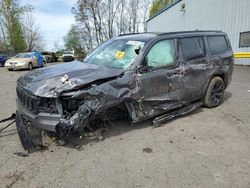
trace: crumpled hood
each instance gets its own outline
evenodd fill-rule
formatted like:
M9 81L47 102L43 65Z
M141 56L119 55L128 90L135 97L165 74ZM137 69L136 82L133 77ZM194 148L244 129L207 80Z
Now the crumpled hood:
M61 92L65 91L69 91L73 89L81 87L86 85L97 80L101 80L102 79L115 77L121 74L125 70L121 69L118 69L101 66L93 64L89 64L81 62L75 61L74 62L59 64L61 65L56 65L32 71L22 76L18 79L17 84L22 86L25 89L33 93L34 95L44 97L55 97L59 96Z

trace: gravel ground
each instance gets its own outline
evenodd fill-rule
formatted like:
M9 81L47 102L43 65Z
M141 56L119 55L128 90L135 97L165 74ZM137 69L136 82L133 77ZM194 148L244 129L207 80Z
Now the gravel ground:
M152 128L150 120L136 125L131 125L127 122L113 122L113 128L104 134L105 140L100 142L96 140L83 140L75 137L68 146L59 146L52 141L48 150L34 153L26 157L20 157L14 153L23 151L15 127L11 126L0 135L0 187L97 187L155 187L159 188L174 187L200 187L207 188L216 187L220 188L227 187L239 187L250 188L250 182L250 67L242 66L235 66L232 83L225 93L225 100L222 105L214 109L202 108L194 113L167 123L159 128ZM16 71L10 72L1 66L0 71L1 96L0 105L0 119L9 115L15 111L15 89L16 79L27 71ZM82 146L81 152L75 148L75 144Z

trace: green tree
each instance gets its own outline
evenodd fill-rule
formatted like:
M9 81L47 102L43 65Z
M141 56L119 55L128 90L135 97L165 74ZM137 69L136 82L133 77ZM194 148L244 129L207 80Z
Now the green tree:
M149 17L151 17L158 13L160 11L164 8L174 2L172 1L174 0L154 0L150 9L149 13Z
M16 53L20 52L25 51L26 47L25 38L24 39L24 34L21 22L21 17L24 12L29 11L30 7L25 6L21 6L19 0L1 0L0 3L0 15L1 35L4 37L5 45L9 53Z
M77 53L84 53L85 51L84 46L84 42L82 34L79 28L75 25L71 25L71 27L69 31L65 37L64 38L64 44L66 49L73 50Z

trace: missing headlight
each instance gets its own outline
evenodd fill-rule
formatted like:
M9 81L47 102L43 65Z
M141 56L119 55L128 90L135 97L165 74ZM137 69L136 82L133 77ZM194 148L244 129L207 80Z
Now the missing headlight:
M64 115L71 116L78 111L79 107L84 103L84 100L81 100L69 98L63 98L62 100L62 104Z

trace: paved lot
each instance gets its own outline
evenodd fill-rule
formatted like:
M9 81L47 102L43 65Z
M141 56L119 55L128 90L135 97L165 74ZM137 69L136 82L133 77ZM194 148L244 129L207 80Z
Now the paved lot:
M189 115L170 122L159 128L153 128L149 121L133 126L125 122L114 122L114 127L104 135L106 139L100 143L95 140L88 141L75 138L70 145L62 147L52 142L48 150L32 154L27 157L21 157L12 153L23 151L14 125L0 135L0 187L117 187L200 187L219 187L239 187L250 188L250 182L250 67L235 66L233 81L225 93L225 102L216 109L202 109ZM0 119L9 115L15 111L15 85L16 79L27 71L20 71L10 72L0 67L0 97ZM79 151L74 148L74 144L83 145L83 150Z

